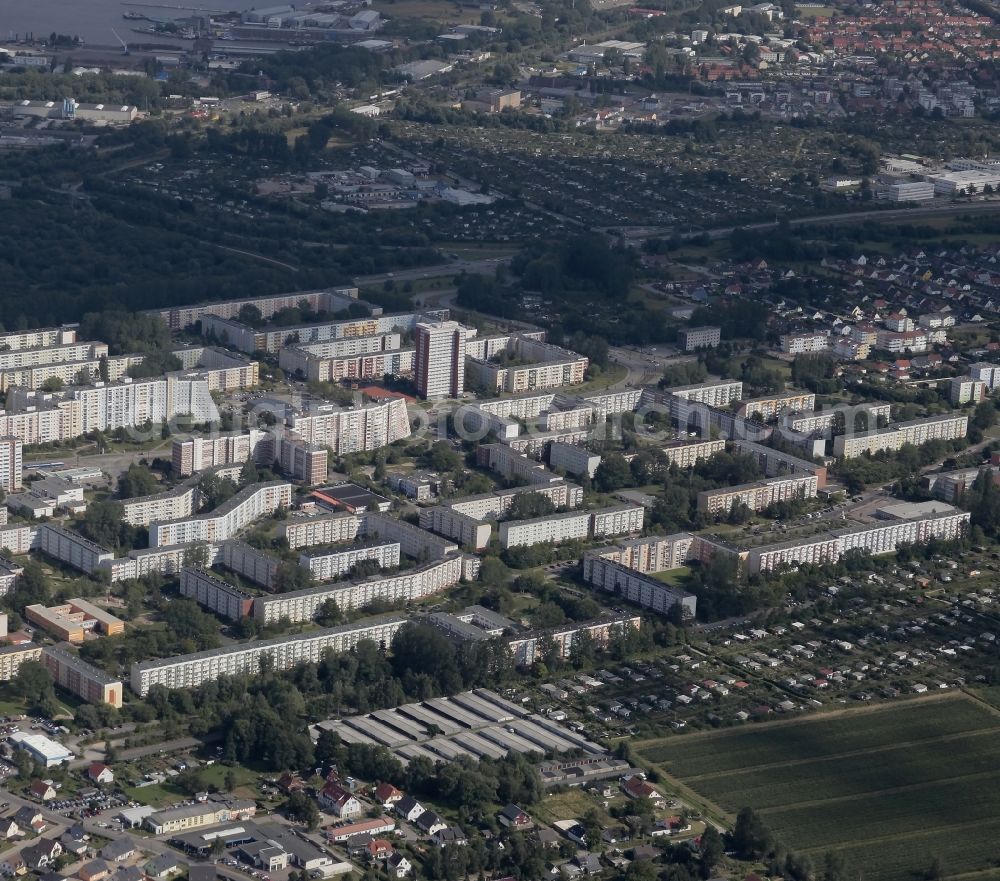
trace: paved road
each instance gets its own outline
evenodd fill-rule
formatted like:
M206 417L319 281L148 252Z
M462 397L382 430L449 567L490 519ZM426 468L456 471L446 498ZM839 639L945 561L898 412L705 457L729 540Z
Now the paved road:
M381 285L388 281L401 282L459 275L463 272L470 274L493 275L499 265L510 263L510 255L476 260L458 260L445 264L366 276L360 276L353 279L355 285L361 288Z
M787 219L788 225L794 227L816 225L838 225L851 224L868 220L880 221L891 220L917 220L924 217L935 217L965 214L995 213L1000 212L1000 199L993 199L988 201L879 210L875 208L868 210ZM678 232L672 227L637 226L633 227L607 227L597 230L607 234L619 236L637 242L648 238L668 236ZM706 233L712 240L728 237L736 229L763 231L774 229L780 225L780 221L769 221L760 223L733 225L677 234L682 239L694 239Z

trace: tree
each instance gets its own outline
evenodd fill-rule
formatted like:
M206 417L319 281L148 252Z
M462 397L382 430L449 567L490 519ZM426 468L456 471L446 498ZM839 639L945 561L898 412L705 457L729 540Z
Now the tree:
M48 392L59 392L64 386L64 382L59 376L51 376L44 381L42 385L42 390Z
M711 877L712 869L717 865L724 855L724 844L722 836L714 826L708 824L701 837L700 848L701 873L703 878ZM834 881L834 879L824 879L824 881ZM842 881L842 879L836 879L836 881Z
M741 859L755 859L763 856L770 852L772 845L771 835L752 808L746 807L739 811L732 833L732 848Z
M134 462L119 478L118 485L118 498L127 499L155 494L160 486L156 477L148 467Z
M19 695L31 706L38 707L54 702L54 694L53 679L47 668L40 661L25 661L20 665L12 683L15 691Z
M604 456L594 475L593 485L599 492L612 492L631 485L632 481L631 470L627 461L621 454L613 453Z

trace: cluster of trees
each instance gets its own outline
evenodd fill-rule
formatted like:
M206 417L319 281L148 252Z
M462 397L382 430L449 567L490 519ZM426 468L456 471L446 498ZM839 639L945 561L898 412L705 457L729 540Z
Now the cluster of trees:
M117 494L119 499L130 499L155 494L159 488L160 484L156 477L146 464L134 463L119 477Z
M110 499L92 501L88 506L82 518L75 523L78 531L90 540L104 547L117 552L126 552L137 547L145 547L148 543L148 534L146 528L130 526L124 519L124 510L120 502Z
M903 479L919 473L922 468L943 460L953 453L959 452L967 446L966 438L950 441L935 439L918 446L906 443L897 451L885 451L872 455L866 454L855 458L839 460L834 469L835 476L843 482L848 491L852 493L860 492L870 485L875 485Z

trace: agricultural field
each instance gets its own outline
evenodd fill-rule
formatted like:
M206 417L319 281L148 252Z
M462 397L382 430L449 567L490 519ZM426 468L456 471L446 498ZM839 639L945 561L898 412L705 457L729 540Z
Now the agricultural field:
M776 836L790 848L819 860L828 849L838 851L846 860L849 875L860 872L869 881L911 881L939 858L947 876L980 870L1000 864L1000 750L1000 712L957 691L937 698L786 722L777 722L701 735L668 738L636 745L640 756L732 817L743 806L753 807Z

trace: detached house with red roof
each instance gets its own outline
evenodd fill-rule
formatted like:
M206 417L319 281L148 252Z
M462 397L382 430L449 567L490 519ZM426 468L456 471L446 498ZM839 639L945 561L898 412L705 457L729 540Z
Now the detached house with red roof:
M354 819L364 812L360 801L350 792L335 782L328 782L319 793L318 800L321 808L332 813L342 819Z
M621 785L622 791L631 798L636 799L648 799L656 806L660 808L665 807L666 803L664 797L648 781L637 775L635 775L623 781Z
M88 778L97 785L107 785L113 783L115 778L111 768L104 764L99 762L94 762L88 767L87 774Z
M391 810L393 806L403 799L404 793L393 785L388 783L380 783L374 789L372 793L374 799L377 803L381 804L386 811Z

